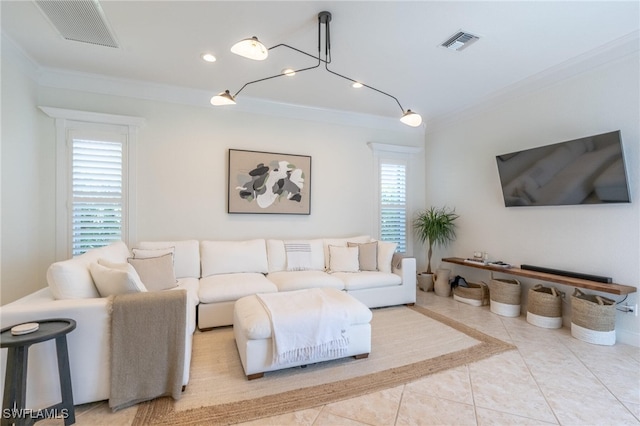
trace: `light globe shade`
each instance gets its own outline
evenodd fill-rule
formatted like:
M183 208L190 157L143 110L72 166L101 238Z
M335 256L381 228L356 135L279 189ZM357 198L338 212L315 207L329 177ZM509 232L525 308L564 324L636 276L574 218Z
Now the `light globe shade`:
M412 127L417 127L421 125L422 123L422 117L418 114L410 110L406 110L408 111L402 116L400 120L405 124Z
M231 48L231 52L238 55L249 59L258 60L265 60L268 56L268 50L254 35L254 37L242 40L234 44Z
M212 97L210 101L212 105L217 106L231 105L235 105L236 104L235 100L228 90L226 90L226 91Z

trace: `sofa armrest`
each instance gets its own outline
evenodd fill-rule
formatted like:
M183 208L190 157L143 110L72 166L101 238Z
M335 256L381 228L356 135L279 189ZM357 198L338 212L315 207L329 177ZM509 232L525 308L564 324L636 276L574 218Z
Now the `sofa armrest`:
M70 318L76 320L77 328L68 334L67 338L74 404L78 404L107 399L109 395L109 368L110 358L109 345L111 330L107 298L54 300L48 287L0 308L0 322L3 328L26 322L32 322L49 318ZM51 405L61 400L59 384L55 341L52 340L32 345L29 350L29 359L27 379L27 408L36 408ZM7 349L2 349L0 362L4 370L6 365ZM0 380L4 380L4 372ZM3 384L0 389L5 389Z
M403 285L407 285L405 284L416 286L416 272L417 268L416 263L416 259L412 257L400 257L398 262L398 257L394 257L394 260L392 264L392 272L397 275L401 276Z

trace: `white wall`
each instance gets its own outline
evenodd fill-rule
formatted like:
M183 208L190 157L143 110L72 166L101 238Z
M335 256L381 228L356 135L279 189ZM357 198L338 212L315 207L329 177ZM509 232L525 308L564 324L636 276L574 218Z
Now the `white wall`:
M54 173L53 162L54 146L40 136L40 121L37 107L37 87L32 78L35 71L33 65L15 53L15 47L2 39L2 143L1 190L2 206L1 229L2 257L0 279L0 303L5 303L41 288L46 268L53 260L54 228L49 218L54 210L52 189Z
M174 238L219 239L238 239L258 237L286 237L343 236L376 232L372 206L376 189L373 177L373 153L367 145L369 141L421 147L424 141L422 132L399 132L294 119L229 110L132 99L47 88L40 88L39 104L74 109L88 108L94 111L145 117L147 123L138 133L137 220L139 240ZM312 156L311 187L311 215L241 215L227 213L227 153L229 148L308 155ZM422 157L417 157L414 162L415 179L424 180ZM422 203L423 193L417 190L418 202Z
M638 287L640 280L640 144L639 60L637 51L632 55L596 68L532 93L468 115L465 119L431 129L426 138L427 199L430 204L454 206L460 215L458 238L449 248L437 252L438 258L448 256L470 257L476 250L487 251L491 258L518 264L522 263L612 277L614 282ZM496 155L620 129L630 182L632 204L510 208L504 207L495 160ZM640 318L630 314L618 313L616 325L618 340L640 346ZM488 274L457 266L456 274L488 280ZM639 303L636 292L627 299L632 304ZM563 291L572 292L570 287L562 287ZM534 283L524 280L528 288Z
M137 240L184 239L239 239L263 237L299 238L327 236L375 235L374 201L377 187L374 181L374 155L367 142L424 147L424 132L420 129L388 129L375 125L376 117L370 117L372 126L343 124L343 120L317 121L312 114L305 119L274 116L270 110L263 114L212 108L205 97L201 106L138 99L39 86L2 70L3 86L11 86L16 94L12 97L19 106L15 111L15 128L3 128L2 154L3 168L3 201L2 234L3 256L9 247L13 254L2 258L2 303L6 303L46 285L45 270L55 257L55 128L53 120L37 109L38 105L142 117L147 121L138 133L137 204ZM229 148L308 155L312 156L311 215L237 215L227 213L227 153ZM424 182L424 165L422 155L412 159L412 182ZM416 186L413 198L416 205L424 204L424 193L421 186ZM10 119L7 109L3 108L3 124ZM31 227L32 223L40 223L40 229ZM9 183L21 182L10 188ZM14 142L6 143L20 134Z

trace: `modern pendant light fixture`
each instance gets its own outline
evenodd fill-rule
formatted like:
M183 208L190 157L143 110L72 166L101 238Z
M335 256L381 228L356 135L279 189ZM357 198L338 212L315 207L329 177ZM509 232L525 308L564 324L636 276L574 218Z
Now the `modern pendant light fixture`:
M245 39L238 42L234 44L231 48L231 52L238 55L251 59L256 60L265 60L268 56L268 49L259 41L257 37L253 36L252 38Z
M422 122L421 116L417 113L410 110L405 110L395 96L375 88L359 81L338 73L328 68L331 62L330 39L330 23L332 16L330 12L325 11L318 13L318 51L317 56L313 55L291 46L281 43L267 49L255 36L247 39L242 40L232 46L231 51L236 54L254 60L265 60L268 56L268 51L280 47L284 47L318 60L316 65L300 69L288 69L279 74L252 81L246 83L232 96L228 89L211 98L211 103L216 106L237 104L235 100L238 94L247 86L256 83L284 76L292 76L297 73L317 68L323 63L325 70L334 75L349 81L357 88L361 87L365 87L392 98L398 105L402 111L401 122L407 125L414 127L420 126ZM324 23L325 27L325 42L324 57L321 56L321 28Z

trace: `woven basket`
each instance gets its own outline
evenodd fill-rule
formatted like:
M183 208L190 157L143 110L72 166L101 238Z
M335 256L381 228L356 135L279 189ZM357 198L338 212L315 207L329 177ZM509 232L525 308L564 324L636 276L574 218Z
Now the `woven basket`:
M483 306L489 304L489 288L487 284L483 282L479 283L473 283L469 282L467 287L458 286L453 289L453 296L454 300L474 306Z
M562 293L558 291L553 287L544 287L541 283L529 290L528 294L527 311L527 322L531 324L544 328L562 328Z
M576 288L571 299L572 315L571 314L572 330L572 336L581 340L591 343L605 345L613 345L615 342L615 301L601 296L586 294Z
M490 302L490 310L494 313L503 316L512 317L516 317L520 315L520 308L521 286L519 281L514 279L492 279L489 284Z

